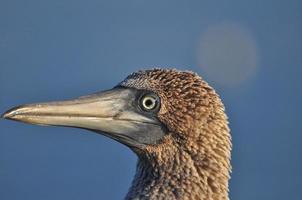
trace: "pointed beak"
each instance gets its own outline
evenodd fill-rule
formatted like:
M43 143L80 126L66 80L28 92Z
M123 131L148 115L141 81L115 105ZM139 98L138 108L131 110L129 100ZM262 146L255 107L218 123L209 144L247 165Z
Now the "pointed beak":
M95 131L114 139L129 146L134 146L138 147L144 145L153 143L163 137L164 133L160 122L155 118L147 116L140 112L135 105L137 91L133 89L121 88L114 89L87 96L81 97L71 100L45 103L29 104L16 107L9 110L2 115L2 118L19 121L31 124L43 125L60 126L74 127L87 129ZM143 134L150 131L154 134Z

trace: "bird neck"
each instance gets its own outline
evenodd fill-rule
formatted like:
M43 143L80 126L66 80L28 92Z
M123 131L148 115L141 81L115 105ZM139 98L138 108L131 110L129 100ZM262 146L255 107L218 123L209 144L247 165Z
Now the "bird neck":
M208 152L203 152L196 149L196 145L191 145L189 140L185 144L171 141L172 144L165 143L164 147L158 149L158 151L153 151L139 156L136 174L131 187L126 197L127 200L134 199L194 199L209 200L228 199L229 162L226 155L225 160L220 162Z

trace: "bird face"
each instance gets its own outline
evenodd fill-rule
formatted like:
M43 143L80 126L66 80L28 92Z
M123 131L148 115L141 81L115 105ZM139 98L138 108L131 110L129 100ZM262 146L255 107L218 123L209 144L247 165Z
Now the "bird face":
M208 90L212 89L207 87L200 77L195 74L187 72L181 72L174 70L170 70L152 69L154 70L141 71L132 74L114 88L110 90L89 95L66 101L29 104L16 107L9 110L3 114L3 118L19 121L32 124L45 125L74 127L86 129L103 134L126 145L135 150L153 146L161 143L167 134L171 132L178 133L183 133L188 132L193 123L198 117L195 113L199 113L208 114L202 108L202 104L208 107Z

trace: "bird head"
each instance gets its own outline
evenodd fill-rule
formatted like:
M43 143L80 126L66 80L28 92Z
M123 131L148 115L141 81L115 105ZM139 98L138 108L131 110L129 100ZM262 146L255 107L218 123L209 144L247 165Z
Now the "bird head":
M179 71L172 69L153 69L151 70L139 71L132 74L112 89L66 101L41 103L22 105L11 109L4 113L2 117L8 119L19 121L32 124L45 125L75 127L91 130L102 134L126 145L139 154L148 151L154 152L159 148L163 147L168 148L170 143L176 142L184 143L192 138L202 138L202 131L197 132L193 130L199 129L203 130L208 128L208 123L217 120L225 120L224 109L220 100L213 89L200 77L195 73L184 71Z

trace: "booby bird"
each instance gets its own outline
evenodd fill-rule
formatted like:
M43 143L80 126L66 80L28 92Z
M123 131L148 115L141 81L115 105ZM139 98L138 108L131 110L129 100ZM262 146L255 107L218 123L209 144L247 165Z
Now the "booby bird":
M230 175L231 138L226 114L221 100L214 90L199 76L195 73L186 71L180 71L173 69L152 69L133 73L111 90L101 92L67 101L31 104L24 105L13 108L3 114L3 118L19 121L32 124L76 127L91 130L111 138L127 146L137 154L138 158L136 174L125 199L161 199L165 200L174 199L228 200L228 182Z

